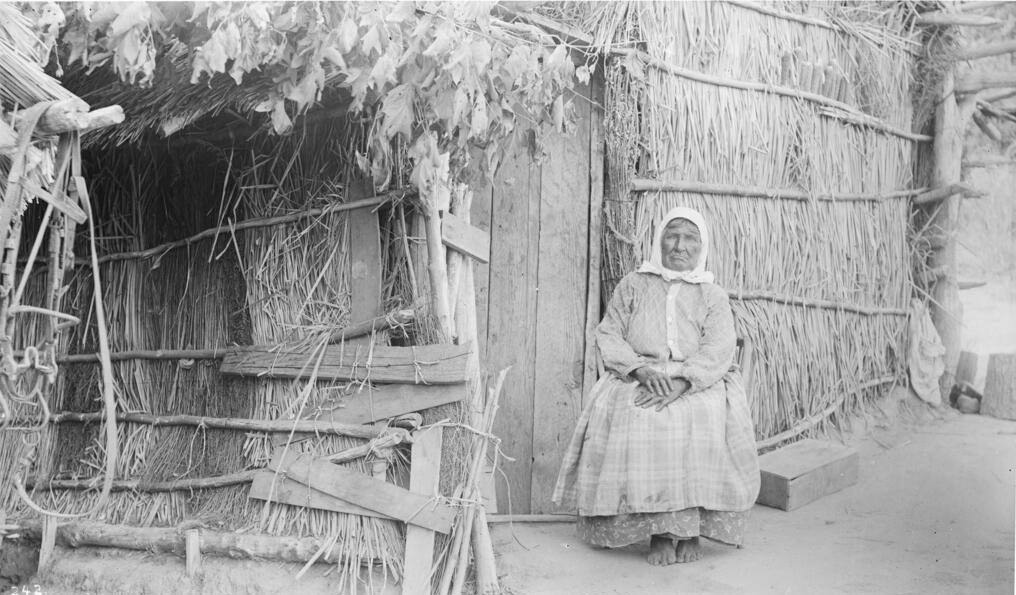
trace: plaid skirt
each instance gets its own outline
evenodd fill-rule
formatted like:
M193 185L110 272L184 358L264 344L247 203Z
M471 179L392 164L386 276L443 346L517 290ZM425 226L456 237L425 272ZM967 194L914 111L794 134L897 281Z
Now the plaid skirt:
M701 508L712 511L745 511L751 508L758 494L760 479L753 427L739 373L728 373L724 379L707 389L684 396L662 411L638 407L633 403L643 389L638 383L607 374L595 384L565 454L553 498L554 502L578 511L580 516L602 516L681 511L686 509Z

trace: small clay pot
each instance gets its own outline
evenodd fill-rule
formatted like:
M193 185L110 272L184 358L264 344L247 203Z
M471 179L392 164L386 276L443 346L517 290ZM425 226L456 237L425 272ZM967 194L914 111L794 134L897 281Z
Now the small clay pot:
M965 414L974 414L979 413L980 405L980 400L961 393L956 400L956 408L961 412Z

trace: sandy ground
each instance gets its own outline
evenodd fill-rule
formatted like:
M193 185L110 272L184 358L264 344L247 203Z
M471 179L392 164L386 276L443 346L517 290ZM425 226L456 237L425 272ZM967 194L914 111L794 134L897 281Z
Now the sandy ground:
M853 444L861 454L860 481L854 486L790 512L758 506L753 510L748 542L743 550L707 542L703 561L655 569L645 562L648 544L615 550L595 550L577 540L573 523L498 525L493 532L503 581L516 594L782 593L786 594L854 593L903 594L1012 594L1014 590L1014 507L1016 503L1016 423L977 415L963 416L957 413L916 428L872 433Z

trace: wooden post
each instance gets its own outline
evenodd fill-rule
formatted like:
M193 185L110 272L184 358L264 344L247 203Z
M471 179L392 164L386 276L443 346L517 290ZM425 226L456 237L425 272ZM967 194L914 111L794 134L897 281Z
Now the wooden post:
M964 382L974 387L978 369L978 354L967 351L961 352L955 377L955 382L958 384Z
M429 595L431 591L434 541L434 531L414 525L407 525L404 573L402 589L403 595ZM410 490L425 495L431 495L438 489L442 444L442 427L437 427L420 432L415 435L411 453Z
M941 395L948 395L954 382L956 368L958 364L962 335L962 306L959 300L956 233L959 211L960 195L953 194L942 201L936 208L933 218L933 226L938 228L937 234L947 239L941 248L933 252L930 264L932 268L943 270L945 274L938 279L934 286L931 313L934 324L946 349L944 374L940 379ZM944 75L935 116L934 163L934 187L946 187L960 182L964 131L965 127L954 91L954 74L951 69Z
M587 288L586 297L584 371L582 394L582 403L584 407L589 394L597 378L597 368L596 327L600 321L601 289L600 279L602 236L602 223L604 183L604 151L603 110L598 106L603 104L603 78L599 75L592 80L590 91L593 106L590 110L589 160L590 178L588 239Z
M474 519L473 544L477 595L499 595L501 591L494 562L493 547L484 506L478 505Z
M38 574L42 575L46 573L52 563L55 547L58 526L57 519L48 515L43 518L42 524L41 539L38 568Z
M185 532L185 544L186 570L188 577L194 578L200 572L201 562L200 537L200 530L196 529L190 529Z
M450 341L453 333L448 290L448 277L445 250L442 242L440 212L434 198L422 199L426 234L426 239L428 258L428 273L430 284L432 311L437 320L440 336L438 342L442 343Z
M989 359L986 379L980 413L1003 419L1016 420L1016 352L1006 354L992 354Z

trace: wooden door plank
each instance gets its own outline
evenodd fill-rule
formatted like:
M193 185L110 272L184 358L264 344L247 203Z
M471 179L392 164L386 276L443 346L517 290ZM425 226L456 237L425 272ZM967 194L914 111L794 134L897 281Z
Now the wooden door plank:
M520 134L520 141L510 147L495 180L492 193L491 220L491 256L489 270L489 296L487 320L487 370L497 370L512 366L505 381L500 410L495 420L494 433L502 439L501 448L515 461L505 461L503 467L507 480L497 482L498 510L527 514L530 509L533 412L533 389L535 345L538 240L540 221L540 166L530 159L527 134Z
M598 73L592 78L590 90L592 103L589 122L589 214L588 245L588 267L587 280L584 363L585 364L582 391L582 407L586 405L590 392L598 376L597 361L598 356L595 331L600 319L601 310L600 281L603 200L604 194L604 163L605 155L603 121L603 85L602 74Z
M318 369L318 380L366 380L380 382L418 384L451 384L464 382L466 378L466 366L470 350L465 347L453 345L432 345L408 347L375 346L371 348L338 344L327 346ZM227 354L223 359L220 371L224 374L281 378L307 378L313 373L317 356L312 347L281 347L277 349L257 346L247 350Z
M349 275L351 292L349 317L350 321L366 320L382 314L381 302L382 282L381 275L382 271L379 222L377 213L371 209L355 209L347 213L346 223L348 227L347 239L349 248ZM355 184L350 187L349 200L356 200L373 196L370 188L362 184ZM347 345L370 345L371 336L347 339Z
M367 385L349 395L345 395L316 407L311 416L303 416L308 419L327 420L338 423L359 424L369 423L464 400L468 395L467 384L461 383L449 385L413 385L409 384Z
M474 287L476 310L477 344L478 355L481 365L486 362L487 346L487 326L489 295L489 272L490 268L488 262L474 262ZM492 185L486 182L481 186L475 189L471 209L471 220L474 225L490 234L491 224Z
M443 533L448 534L456 514L455 509L435 499L430 495L421 495L389 483L376 480L369 476L346 469L310 455L278 449L269 464L269 469L286 472L288 478L335 497L408 523L420 526Z
M480 262L489 262L490 243L489 234L485 231L474 226L463 218L451 213L444 213L441 222L442 240L444 245L460 253L468 256Z
M433 563L434 539L434 532L423 527L408 525L406 533L406 542L404 572L402 591L403 595L429 595L431 591L431 576ZM438 488L440 476L440 467L442 443L442 428L438 426L414 434L414 441L411 453L410 490L415 493L426 496L433 494Z
M588 86L575 88L582 96L575 99L579 128L571 135L552 133L544 138L549 155L542 165L539 247L537 328L535 363L532 482L531 487L531 513L548 513L555 509L550 501L564 452L569 442L582 407L582 388L584 376L589 224L589 117Z
M357 505L335 497L288 478L281 473L277 474L272 471L262 471L255 474L249 493L250 498L282 503L290 505L379 518L391 519L392 517Z

